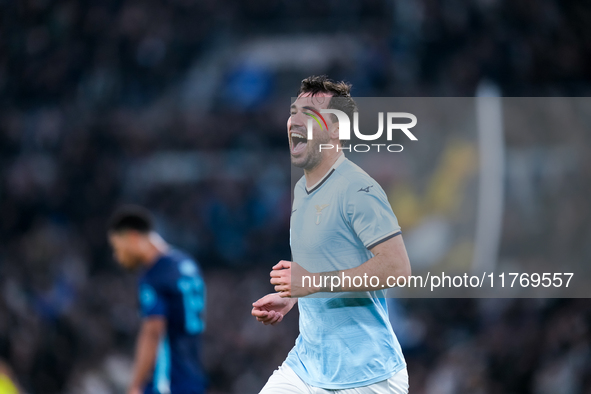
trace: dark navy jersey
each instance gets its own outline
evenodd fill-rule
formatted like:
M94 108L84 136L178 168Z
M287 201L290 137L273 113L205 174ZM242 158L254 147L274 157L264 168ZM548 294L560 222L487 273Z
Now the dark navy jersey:
M153 376L145 389L144 394L200 394L205 392L205 375L200 361L201 345L201 334L204 328L205 286L199 268L194 259L178 250L172 250L157 260L155 264L142 274L139 280L139 300L142 317L161 316L166 319L166 335L162 338L159 348Z

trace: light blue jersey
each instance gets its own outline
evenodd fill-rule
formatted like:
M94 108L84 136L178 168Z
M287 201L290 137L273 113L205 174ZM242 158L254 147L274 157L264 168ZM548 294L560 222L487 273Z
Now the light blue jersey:
M406 366L398 341L389 322L384 290L379 291L348 293L320 293L324 298L302 298L298 299L300 334L288 356L286 362L302 380L313 386L328 389L344 389L369 385L389 378ZM290 243L294 261L310 272L324 272L354 268L364 263L374 255L368 250L380 243L400 234L400 228L383 189L365 172L342 155L328 172L326 176L310 189L306 188L304 177L296 184L292 211Z

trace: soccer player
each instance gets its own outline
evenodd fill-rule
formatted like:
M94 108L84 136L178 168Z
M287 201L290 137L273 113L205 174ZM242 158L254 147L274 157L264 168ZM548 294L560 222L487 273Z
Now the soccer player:
M287 127L292 164L304 169L304 175L295 186L290 229L290 244L294 261L280 261L271 272L271 280L276 292L265 296L253 304L252 315L265 324L277 324L298 302L300 335L285 361L268 380L260 393L337 393L341 394L366 393L408 393L408 376L405 362L400 346L389 322L385 296L385 289L388 277L410 276L410 265L397 220L380 185L361 169L345 157L339 137L339 120L333 115L318 116L321 109L337 109L345 112L352 120L356 105L350 95L350 85L330 80L323 76L303 79L296 102L292 105ZM339 286L311 285L325 277L345 278ZM320 122L313 122L313 139L307 140L307 120L314 114ZM346 278L379 277L379 282L356 282ZM320 151L320 144L329 144L340 148ZM313 280L302 284L303 276L311 276Z
M200 360L201 334L204 329L205 286L198 266L193 258L182 252L172 248L154 231L150 214L145 209L138 207L124 207L114 213L109 223L108 236L114 251L115 258L124 268L141 270L139 281L139 299L142 321L136 349L133 372L128 394L204 394L206 381Z

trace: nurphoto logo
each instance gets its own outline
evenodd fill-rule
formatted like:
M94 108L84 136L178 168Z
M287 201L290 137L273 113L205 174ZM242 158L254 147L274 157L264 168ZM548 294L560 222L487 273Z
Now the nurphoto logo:
M339 140L351 140L351 123L349 117L343 111L335 109L328 109L312 110L311 107L309 112L303 112L310 117L307 123L307 136L308 140L313 140L313 120L315 120L321 128L328 126L322 114L332 114L337 117L339 124ZM391 141L395 130L400 130L412 141L418 140L414 134L409 130L417 124L417 120L416 116L410 113L402 112L387 112L385 117L386 119L386 136L388 141ZM354 111L353 120L353 131L355 135L359 140L368 141L374 141L379 139L382 135L384 131L384 112L378 112L378 131L373 134L362 134L359 129L359 113ZM369 152L374 147L379 152L381 147L385 147L388 152L402 152L403 146L399 144L377 144L356 144L343 147L336 146L336 150L345 150L359 152ZM331 144L319 144L319 150L334 149L335 146ZM394 119L409 119L410 123L394 123Z

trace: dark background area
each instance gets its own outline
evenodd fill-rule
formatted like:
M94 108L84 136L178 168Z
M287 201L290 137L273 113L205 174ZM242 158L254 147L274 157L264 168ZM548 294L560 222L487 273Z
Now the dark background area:
M289 103L304 76L324 73L353 83L353 96L474 96L480 81L493 81L505 96L589 96L591 91L591 3L583 1L534 0L256 1L100 1L0 0L0 353L25 391L32 394L69 393L121 393L129 377L130 359L138 326L134 275L122 271L113 261L105 236L105 219L118 204L135 201L153 210L163 238L196 255L204 270L208 291L208 315L204 359L211 381L211 393L256 393L287 354L297 335L297 311L276 327L261 326L250 315L251 302L271 291L267 272L277 260L289 258L290 167L285 132ZM591 304L585 299L524 299L516 300L427 299L392 301L392 320L409 365L412 394L491 393L591 393ZM590 261L589 196L590 163L584 158L579 165L559 176L563 200L542 182L551 168L519 160L508 165L532 165L523 177L532 181L533 192L515 199L509 182L501 256L506 259L568 258ZM511 129L506 144L515 151L566 145L578 147L586 158L589 134L567 141L558 127L553 135L534 136ZM539 206L538 226L531 226L531 215L518 220L526 207ZM540 253L540 245L549 245L551 254Z

